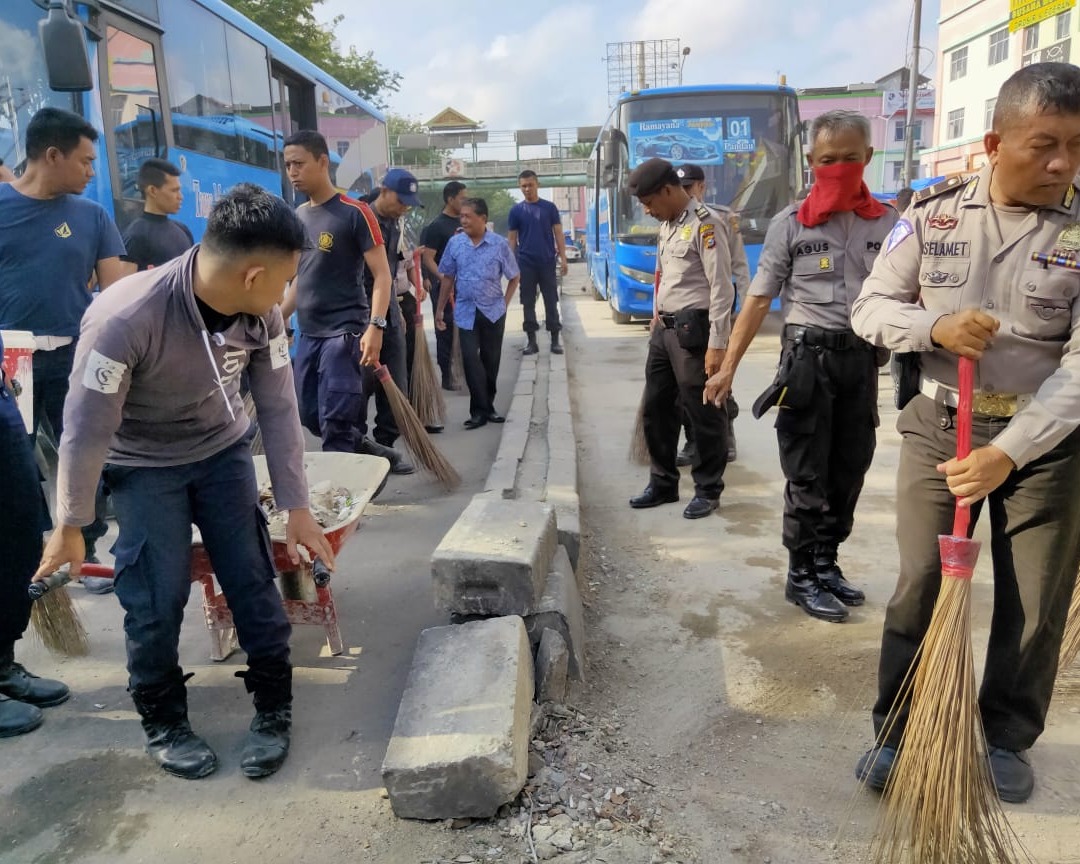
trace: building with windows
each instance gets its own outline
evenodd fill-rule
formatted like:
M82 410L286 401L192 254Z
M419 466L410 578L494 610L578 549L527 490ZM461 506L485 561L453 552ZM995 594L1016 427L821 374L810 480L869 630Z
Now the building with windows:
M800 119L806 122L807 130L815 117L832 110L841 109L853 110L866 116L871 122L874 156L865 173L865 180L872 192L890 194L902 187L901 179L906 126L908 70L903 67L871 83L860 83L837 87L807 88L798 90ZM919 151L931 143L934 125L935 100L933 90L928 87L929 79L920 76L914 132L917 169Z
M1080 31L1080 16L1075 8L1077 0L941 0L938 41L937 98L934 146L924 151L921 158L924 176L949 176L976 171L986 163L983 141L984 133L990 129L997 92L1006 79L1019 68L1037 62L1070 62L1071 38Z

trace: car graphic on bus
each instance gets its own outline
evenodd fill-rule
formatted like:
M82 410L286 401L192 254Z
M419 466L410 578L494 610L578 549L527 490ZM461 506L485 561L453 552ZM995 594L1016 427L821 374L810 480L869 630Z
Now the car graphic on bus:
M678 161L685 159L712 159L719 156L719 152L713 144L702 139L680 134L669 133L652 136L635 142L635 156L639 159L654 157L666 158Z

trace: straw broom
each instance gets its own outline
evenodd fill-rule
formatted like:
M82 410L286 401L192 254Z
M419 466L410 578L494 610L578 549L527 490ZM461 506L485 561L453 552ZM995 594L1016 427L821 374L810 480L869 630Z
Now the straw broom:
M644 411L645 395L643 391L636 417L634 429L628 455L629 460L640 465L649 465L651 461L644 432ZM658 267L654 275L654 312L661 274Z
M455 488L462 482L459 474L433 443L423 424L410 404L407 398L393 380L386 365L379 363L375 367L375 376L383 388L396 424L407 448L424 469L434 474L447 491Z
M422 304L418 302L415 317L414 351L409 390L410 402L425 428L445 425L446 408L440 385L436 375L424 330ZM413 252L413 277L418 300L422 295L421 266L421 254L419 248Z
M46 649L53 654L70 657L86 656L90 651L87 633L69 594L62 586L71 579L67 572L59 572L42 581L32 583L27 590L31 600L31 624L37 636Z
M1059 676L1071 668L1080 653L1080 577L1078 577L1073 593L1059 657Z
M644 414L645 400L643 391L636 415L636 419L628 454L628 459L633 463L647 467L651 462L644 430Z
M893 730L899 709L910 697L910 713L886 787L877 835L870 851L874 864L997 864L1029 859L1006 820L993 783L978 704L972 649L970 603L971 579L981 544L967 538L971 511L956 505L952 536L939 537L943 579L929 627L877 743L882 744ZM973 360L960 358L957 457L966 459L971 449Z

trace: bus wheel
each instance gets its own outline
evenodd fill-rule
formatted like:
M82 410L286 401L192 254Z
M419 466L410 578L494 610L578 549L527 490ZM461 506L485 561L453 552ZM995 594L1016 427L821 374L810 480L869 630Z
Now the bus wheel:
M619 312L611 301L612 298L609 297L609 304L611 309L612 319L616 324L623 325L629 324L631 321L631 316L627 313Z
M595 279L590 278L590 287L592 296L595 301L601 302L605 299L600 292L597 287Z

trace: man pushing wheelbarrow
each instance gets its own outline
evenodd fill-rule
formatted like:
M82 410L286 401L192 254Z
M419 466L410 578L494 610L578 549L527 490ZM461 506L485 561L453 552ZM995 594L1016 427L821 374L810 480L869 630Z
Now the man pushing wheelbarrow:
M229 605L249 669L238 673L253 696L256 712L240 758L242 771L252 778L270 775L281 766L289 750L292 702L288 623L277 588L266 519L260 507L250 444L252 430L239 393L241 373L246 370L257 411L278 510L288 511L286 538L289 559L298 565L300 544L333 570L335 555L310 511L303 462L303 443L280 304L286 283L294 277L307 234L289 206L281 199L251 184L240 184L213 207L202 243L168 265L122 279L96 300L84 316L65 411L68 421L61 440L57 496L57 528L47 544L35 581L45 578L67 563L77 575L85 554L79 528L94 519L94 492L103 464L119 524L115 573L116 593L124 609L129 688L147 737L147 751L167 773L191 779L209 775L218 765L214 751L188 724L185 680L178 658L179 632L191 582L192 524L196 525Z

